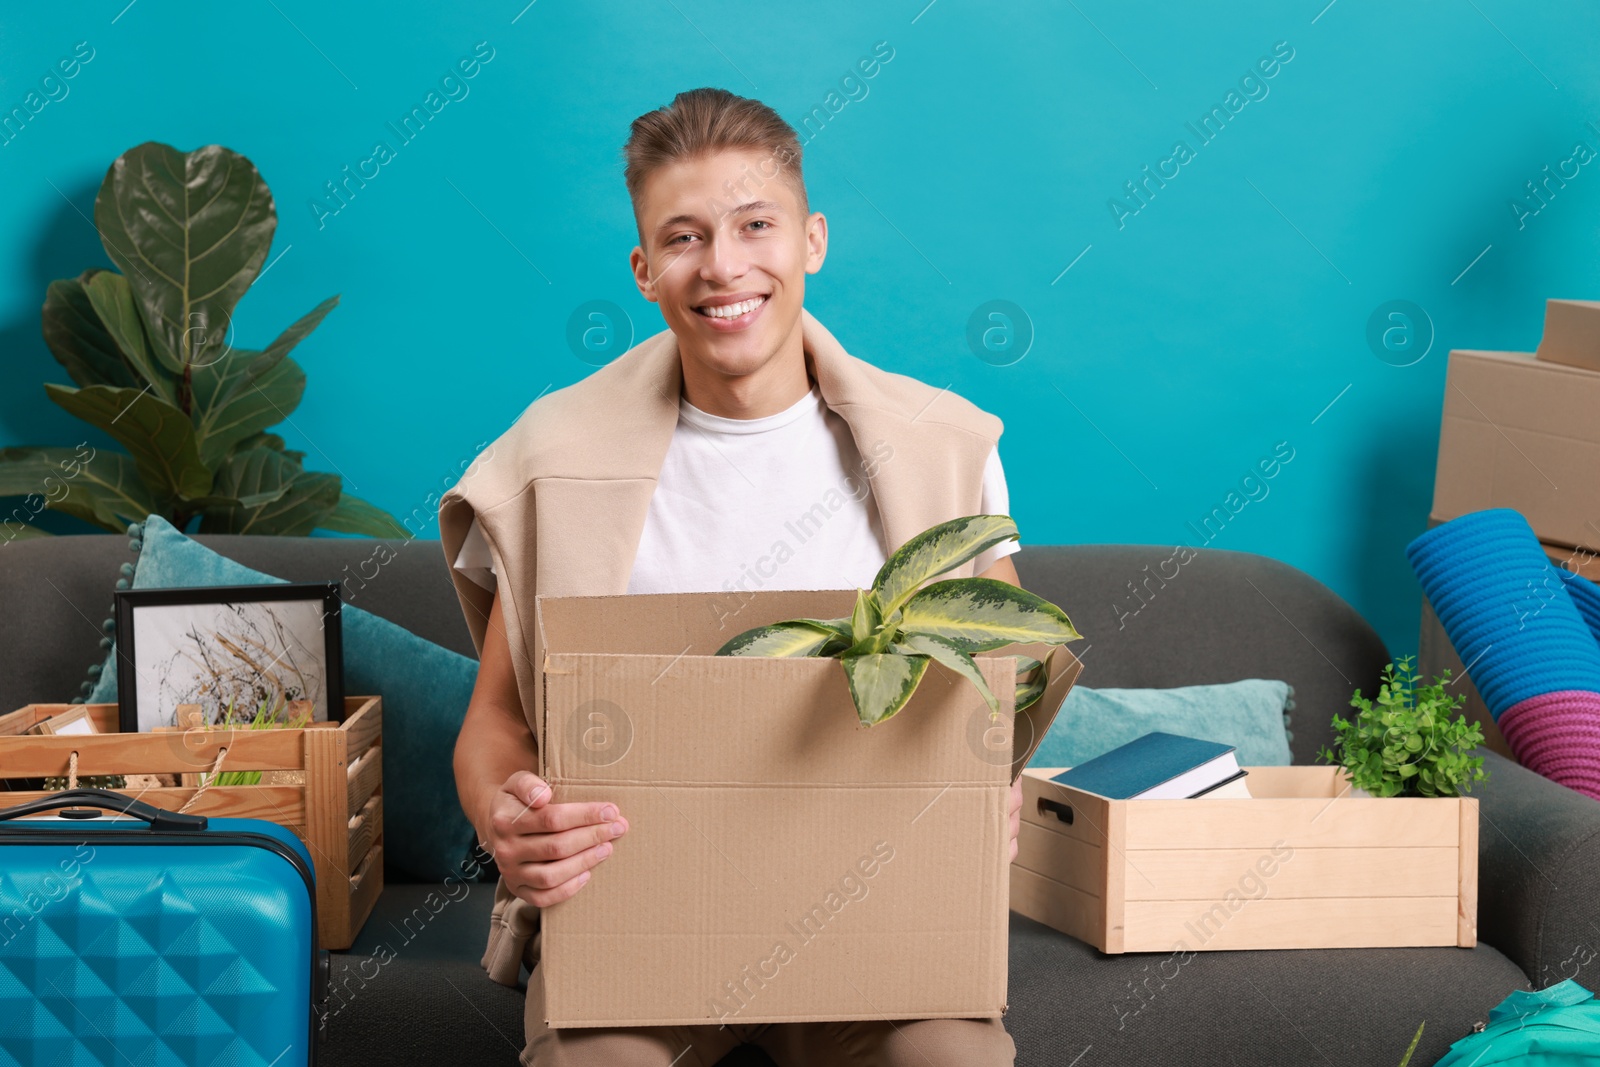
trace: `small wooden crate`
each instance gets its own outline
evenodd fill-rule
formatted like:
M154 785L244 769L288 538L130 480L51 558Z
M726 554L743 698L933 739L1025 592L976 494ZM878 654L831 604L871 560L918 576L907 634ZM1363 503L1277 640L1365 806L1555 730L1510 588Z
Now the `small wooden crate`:
M300 771L299 783L244 785L217 785L206 789L188 813L219 817L265 819L289 828L304 841L314 861L317 885L318 944L325 949L347 949L370 914L383 885L381 697L346 697L344 722L319 722L297 729L212 729L188 732L120 734L115 704L87 705L99 733L92 735L24 735L40 719L68 710L69 704L34 704L0 717L0 768L7 779L67 776L70 754L76 751L78 777L114 774L179 774L210 771L220 748L228 749L221 770ZM182 786L130 790L142 801L171 811L180 808L198 790ZM0 791L0 806L11 806L49 795L40 791Z
M1478 800L1474 798L1351 797L1342 769L1331 766L1247 767L1251 799L1111 800L1048 780L1060 769L1026 769L1018 854L1010 873L1011 909L1110 953L1198 950L1474 945L1476 938Z

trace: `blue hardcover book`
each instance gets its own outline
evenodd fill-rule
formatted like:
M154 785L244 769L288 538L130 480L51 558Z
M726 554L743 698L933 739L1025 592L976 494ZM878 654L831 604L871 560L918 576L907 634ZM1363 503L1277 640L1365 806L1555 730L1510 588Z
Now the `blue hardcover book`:
M1152 732L1055 776L1052 780L1110 799L1172 799L1198 797L1244 777L1247 772L1238 766L1234 746L1163 732ZM1229 796L1249 795L1243 790L1229 790Z

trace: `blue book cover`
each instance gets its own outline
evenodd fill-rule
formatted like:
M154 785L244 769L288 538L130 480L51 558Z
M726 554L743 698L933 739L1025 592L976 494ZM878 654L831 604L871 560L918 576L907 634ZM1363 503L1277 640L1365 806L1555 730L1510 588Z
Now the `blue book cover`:
M1234 751L1235 746L1162 732L1152 732L1053 777L1054 781L1110 799L1129 799ZM1238 776L1236 764L1228 760L1229 766L1220 774L1223 780Z

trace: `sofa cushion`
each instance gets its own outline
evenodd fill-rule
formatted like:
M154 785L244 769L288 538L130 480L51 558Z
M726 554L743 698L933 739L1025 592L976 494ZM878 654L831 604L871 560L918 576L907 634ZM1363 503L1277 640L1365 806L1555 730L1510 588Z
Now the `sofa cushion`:
M1073 767L1156 730L1236 746L1236 757L1241 766L1281 766L1290 764L1288 709L1293 706L1292 691L1285 682L1262 679L1246 679L1231 683L1158 689L1094 689L1078 684L1069 693L1028 765L1035 767Z

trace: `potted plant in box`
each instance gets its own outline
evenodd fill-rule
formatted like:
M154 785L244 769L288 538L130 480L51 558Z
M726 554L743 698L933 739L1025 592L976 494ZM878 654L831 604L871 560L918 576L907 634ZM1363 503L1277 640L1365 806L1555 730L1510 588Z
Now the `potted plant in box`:
M1403 795L1427 797L1456 796L1468 792L1472 783L1487 778L1483 757L1466 755L1484 741L1481 726L1453 713L1465 700L1464 695L1448 696L1445 687L1451 673L1447 670L1428 685L1418 685L1409 656L1385 667L1376 700L1363 698L1358 687L1349 703L1359 711L1351 722L1336 713L1331 719L1337 735L1333 749L1320 748L1317 759L1344 767L1358 796L1389 797Z
M834 619L794 619L756 627L733 637L718 650L717 655L837 657L841 660L860 722L869 726L891 718L909 700L930 663L935 660L971 681L997 716L1000 708L971 655L1015 643L1038 642L1059 645L1081 638L1062 609L1005 581L975 577L923 583L973 558L994 545L1019 536L1010 516L979 514L940 523L910 539L884 562L869 589L859 589L852 615ZM1017 654L1016 713L1037 701L1045 688L1053 652L1043 661Z

